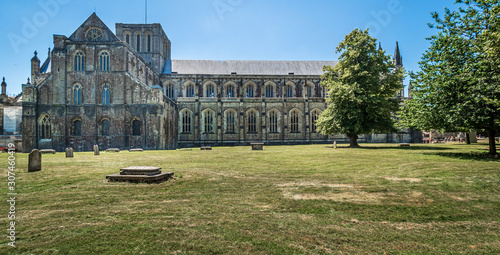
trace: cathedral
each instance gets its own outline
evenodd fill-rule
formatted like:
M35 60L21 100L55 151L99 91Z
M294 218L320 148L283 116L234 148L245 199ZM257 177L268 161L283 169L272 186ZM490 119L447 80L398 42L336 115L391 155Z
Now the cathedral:
M129 24L117 23L114 34L94 12L71 36L54 35L54 45L43 62L38 58L36 51L31 61L31 81L23 85L22 139L24 151L30 151L35 148L62 151L69 146L78 151L90 151L96 143L101 149L114 148L126 149L137 148L160 150L209 145L244 145L254 142L264 142L268 144L297 144L324 143L349 140L343 135L325 136L316 131L316 119L326 107L325 90L320 84L324 65L336 65L336 61L227 61L205 60L171 60L171 43L160 24ZM395 134L372 134L359 137L360 142L412 142L417 136L408 129ZM398 67L403 67L398 45L394 60Z

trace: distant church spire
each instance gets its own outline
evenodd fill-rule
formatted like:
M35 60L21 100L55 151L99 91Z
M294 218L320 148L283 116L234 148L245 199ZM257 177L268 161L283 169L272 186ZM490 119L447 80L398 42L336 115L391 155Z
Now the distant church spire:
M394 63L397 67L401 67L403 66L402 59L399 48L399 45L397 41L396 44L396 48L394 56Z
M381 42L379 42L379 46L378 50L383 50L381 46Z

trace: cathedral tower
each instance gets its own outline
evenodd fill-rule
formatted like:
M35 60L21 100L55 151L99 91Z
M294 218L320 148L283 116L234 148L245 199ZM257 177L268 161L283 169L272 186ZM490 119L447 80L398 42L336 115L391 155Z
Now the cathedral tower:
M116 34L119 39L126 42L146 60L157 73L162 73L166 61L171 59L171 44L160 23L146 24L130 24L116 23Z

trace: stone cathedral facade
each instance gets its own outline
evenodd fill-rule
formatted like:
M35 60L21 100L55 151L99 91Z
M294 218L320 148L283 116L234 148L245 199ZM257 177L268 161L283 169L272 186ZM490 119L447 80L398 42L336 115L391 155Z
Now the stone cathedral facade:
M49 148L62 152L67 146L79 151L89 151L97 143L102 149L111 148L129 149L134 148L154 149L158 150L207 145L244 145L253 142L264 142L271 144L323 143L346 139L344 135L326 136L316 132L315 120L326 107L324 88L320 86L323 65L336 65L335 61L239 61L171 60L171 43L160 24L116 24L116 35L93 13L70 37L54 34L54 46L42 64L36 53L31 62L31 82L23 85L23 104L22 127L24 151ZM408 131L395 134L375 134L360 137L361 142L410 142L415 136ZM395 62L402 66L398 47Z

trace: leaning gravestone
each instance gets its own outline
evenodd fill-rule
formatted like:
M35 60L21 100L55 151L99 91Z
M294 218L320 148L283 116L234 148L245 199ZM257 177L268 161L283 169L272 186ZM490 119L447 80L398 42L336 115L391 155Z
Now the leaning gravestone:
M100 155L99 152L99 146L98 145L94 145L93 147L94 155Z
M28 172L33 172L40 171L41 169L41 152L37 149L35 149L30 152L29 157L28 168Z
M74 157L73 150L73 148L66 148L66 158L69 158Z

